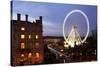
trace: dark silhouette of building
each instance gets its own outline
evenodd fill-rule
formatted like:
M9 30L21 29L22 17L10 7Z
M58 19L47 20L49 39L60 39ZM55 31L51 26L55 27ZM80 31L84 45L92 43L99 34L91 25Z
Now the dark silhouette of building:
M44 51L42 32L43 32L42 29L42 16L40 16L38 20L37 19L35 23L34 21L32 22L28 21L28 15L25 15L26 20L21 20L21 14L17 14L17 20L11 20L11 65L14 66L26 65L35 64L40 64L44 62Z

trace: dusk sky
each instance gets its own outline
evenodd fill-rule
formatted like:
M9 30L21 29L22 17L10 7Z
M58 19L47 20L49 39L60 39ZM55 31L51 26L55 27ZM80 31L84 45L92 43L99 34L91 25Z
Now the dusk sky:
M63 36L62 29L63 24L64 20L64 19L69 12L75 9L78 9L84 12L88 17L90 24L89 22L90 26L90 30L89 35L91 35L91 31L96 29L97 25L97 8L96 6L86 5L77 5L67 4L51 3L36 2L32 2L28 1L30 2L26 1L28 2L24 1L13 1L12 12L13 10L13 19L15 19L16 21L17 13L18 13L22 14L22 18L20 19L25 20L25 16L23 15L28 14L29 16L29 21L35 21L33 20L38 19L39 16L43 16L43 35L46 36ZM87 28L86 21L83 16L79 13L74 13L68 17L68 21L66 21L65 27L66 35L68 35L73 25L77 26L78 31L81 36L85 36L86 34Z

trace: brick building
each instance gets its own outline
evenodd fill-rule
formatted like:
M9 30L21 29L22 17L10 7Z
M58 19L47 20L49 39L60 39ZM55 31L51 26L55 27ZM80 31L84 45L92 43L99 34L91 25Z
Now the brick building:
M27 20L21 20L21 14L17 14L17 20L12 20L11 18L11 65L13 66L26 65L35 64L39 64L43 63L44 59L44 55L43 42L42 31L43 33L42 28L43 30L42 25L42 16L40 16L38 20L37 19L35 23L34 21L32 22L28 21L28 15L25 15L25 19Z

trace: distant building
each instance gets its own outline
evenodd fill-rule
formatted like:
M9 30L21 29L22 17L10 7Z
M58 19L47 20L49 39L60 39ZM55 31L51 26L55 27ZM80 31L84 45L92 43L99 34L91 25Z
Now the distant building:
M61 45L64 43L64 38L63 37L51 36L44 36L43 38L44 44L50 45L51 44L57 46L58 44Z
M28 21L28 15L25 15L26 20L25 21L21 20L21 15L19 14L17 14L17 20L11 20L11 65L13 66L26 65L35 64L39 64L43 63L44 59L44 54L43 41L42 32L43 32L42 28L43 30L42 25L42 16L40 16L38 20L37 19L35 23L34 21L32 22Z

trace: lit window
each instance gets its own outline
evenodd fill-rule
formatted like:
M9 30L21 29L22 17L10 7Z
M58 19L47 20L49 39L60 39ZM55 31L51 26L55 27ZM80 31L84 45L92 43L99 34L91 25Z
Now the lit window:
M31 39L31 35L29 35L28 38Z
M24 49L25 48L25 44L23 43L21 43L21 48Z
M38 43L35 44L37 49L39 47L39 43Z
M20 29L23 31L26 29L23 27Z
M21 54L21 57L24 57L24 54Z
M22 34L21 37L21 39L24 39L25 37L26 36Z
M37 59L38 57L39 59L40 55L37 51L36 56Z
M36 39L40 38L38 36L38 35L36 35Z
M29 53L28 56L29 59L32 55L32 53Z

